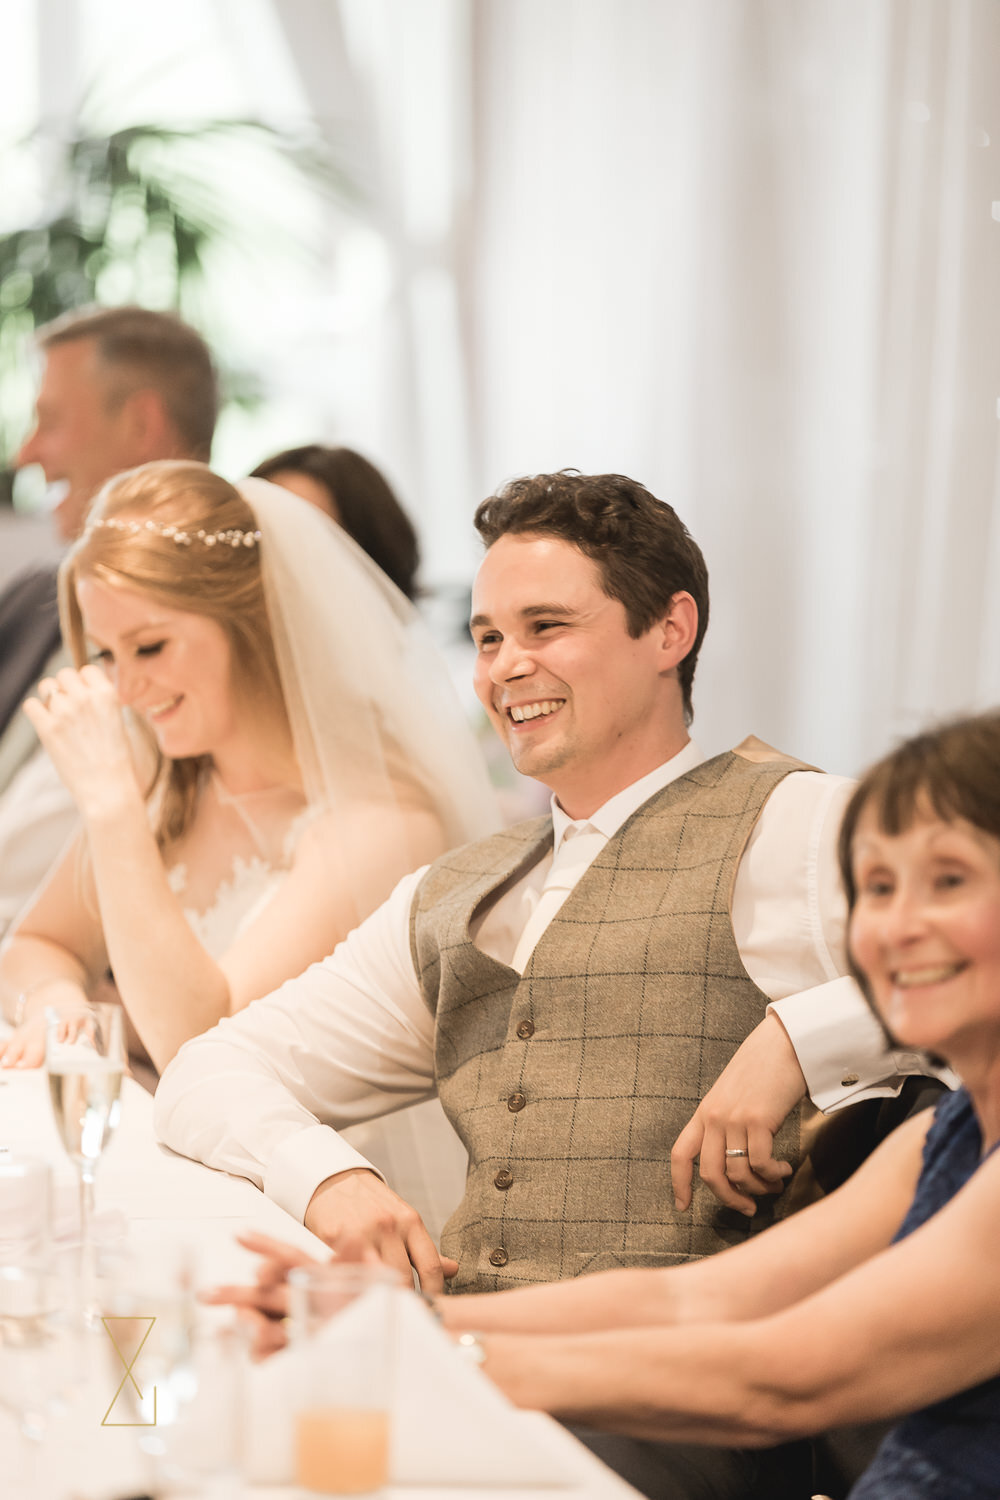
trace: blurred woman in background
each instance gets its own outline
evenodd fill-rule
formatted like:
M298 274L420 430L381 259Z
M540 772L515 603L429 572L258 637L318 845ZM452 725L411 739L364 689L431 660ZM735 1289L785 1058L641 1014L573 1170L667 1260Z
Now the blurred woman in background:
M415 530L385 478L375 466L351 448L313 444L285 450L263 461L252 471L254 475L286 488L330 515L377 564L408 599L415 599L419 552Z

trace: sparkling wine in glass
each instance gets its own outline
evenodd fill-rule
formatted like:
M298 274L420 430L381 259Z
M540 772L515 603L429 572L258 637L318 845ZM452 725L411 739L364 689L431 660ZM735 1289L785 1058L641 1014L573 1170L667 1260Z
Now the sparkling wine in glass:
M71 1014L49 1010L46 1019L46 1061L53 1112L61 1140L79 1175L81 1273L85 1282L93 1279L87 1272L92 1257L91 1226L94 1203L94 1179L100 1158L117 1125L120 1109L120 1092L125 1063L122 1008L114 1004L96 1003L82 1006Z

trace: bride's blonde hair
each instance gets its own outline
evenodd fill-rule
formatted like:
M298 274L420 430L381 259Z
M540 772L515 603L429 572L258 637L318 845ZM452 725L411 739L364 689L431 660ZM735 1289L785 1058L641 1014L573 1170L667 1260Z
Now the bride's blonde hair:
M170 607L209 617L222 628L230 646L233 694L254 708L254 722L267 726L267 734L291 738L262 580L254 511L234 487L203 464L187 461L158 461L121 474L104 485L91 508L85 530L62 563L59 574L59 603L63 634L77 668L88 661L87 645L76 585L83 576L147 594ZM191 824L200 783L211 762L208 756L168 760L153 745L157 766L147 795L158 793L157 837L162 847L180 838Z

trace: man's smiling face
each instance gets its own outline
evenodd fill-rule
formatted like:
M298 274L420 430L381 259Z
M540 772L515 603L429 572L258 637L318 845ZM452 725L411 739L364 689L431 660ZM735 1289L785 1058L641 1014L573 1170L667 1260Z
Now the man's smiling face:
M81 532L89 504L102 484L118 472L144 460L146 454L135 446L127 404L115 398L112 380L99 359L93 339L83 338L52 347L46 354L45 367L36 403L36 425L18 453L16 465L39 464L49 485L64 481L67 490L54 512L59 534L69 542Z
M556 537L528 532L502 535L487 552L474 585L471 628L477 651L475 686L479 697L519 771L549 785L570 817L584 817L677 751L687 739L669 644L670 630L661 621L637 638L629 635L624 605L604 593L599 566L572 544Z

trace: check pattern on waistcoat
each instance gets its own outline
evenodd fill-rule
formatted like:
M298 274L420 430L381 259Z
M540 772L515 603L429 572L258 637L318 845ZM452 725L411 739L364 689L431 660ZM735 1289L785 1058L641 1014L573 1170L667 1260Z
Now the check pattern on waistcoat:
M466 1191L442 1238L442 1249L460 1261L454 1290L484 1290L565 1277L613 1265L672 1264L714 1252L771 1221L766 1205L753 1221L724 1208L699 1182L689 1214L674 1211L669 1169L669 1149L696 1106L763 1014L768 1001L744 970L733 935L729 909L736 868L766 798L787 773L803 767L785 757L755 763L729 751L668 784L629 819L595 859L539 941L522 976L479 951L468 936L475 913L540 859L552 841L551 818L536 819L445 856L434 864L416 893L411 924L412 953L426 1002L436 1016L435 1060L439 1097L471 1156ZM797 1119L779 1136L778 1149L795 1156Z

